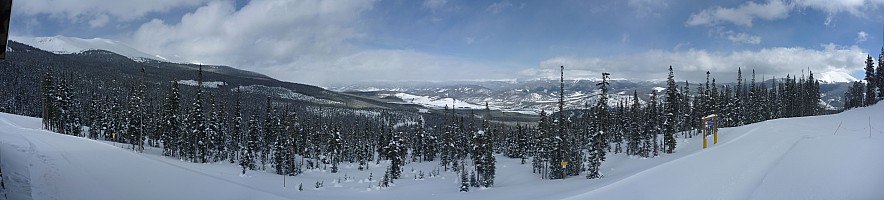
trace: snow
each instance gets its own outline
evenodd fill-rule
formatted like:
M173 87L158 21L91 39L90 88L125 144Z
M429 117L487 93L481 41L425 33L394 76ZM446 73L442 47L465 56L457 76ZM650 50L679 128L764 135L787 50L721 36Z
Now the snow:
M454 108L461 109L465 108L470 109L483 109L486 107L478 105L467 103L467 102L450 98L431 97L425 96L421 96L405 93L397 93L393 95L401 99L407 103L413 104L420 105L432 108L443 108L447 106L452 109L452 103L454 106Z
M86 39L62 36L58 36L48 37L29 37L13 36L12 40L16 41L47 51L58 54L69 54L78 53L89 50L107 50L130 58L136 61L142 62L148 59L164 61L169 61L160 57L140 51L118 41L101 38Z
M343 104L343 103L326 99L322 99L300 93L283 87L270 87L262 85L251 85L247 86L240 86L230 90L236 92L237 88L242 90L244 92L266 95L271 95L286 99L306 101L322 104Z
M659 93L663 91L667 90L667 88L659 87L653 87L652 89L657 92Z
M368 170L360 171L353 165L343 164L339 174L316 169L294 177L284 177L288 187L283 187L283 176L261 171L250 171L242 177L238 166L224 162L203 164L186 162L158 155L159 149L147 148L143 154L125 150L129 146L48 132L40 129L40 119L0 113L0 160L9 199L368 199L694 199L881 199L884 195L884 159L884 124L879 122L884 116L884 103L867 108L860 108L833 115L771 120L739 127L719 129L719 144L713 144L710 137L708 149L702 149L701 137L678 138L678 148L675 153L647 159L611 153L602 166L603 179L586 180L583 176L569 177L564 180L543 180L531 172L530 160L523 166L516 160L497 155L497 175L494 188L474 189L467 193L458 192L458 173L442 171L440 176L431 177L429 172L438 168L438 162L408 163L403 168L403 178L397 180L391 188L376 188L388 163L372 164ZM427 176L422 181L412 178L421 171ZM313 189L316 181L324 181L325 188ZM297 191L297 184L304 184L304 191ZM369 173L374 177L368 182Z
M217 88L221 86L228 85L224 82L220 81L211 81L207 82L203 82L202 85L203 87L208 88ZM178 84L192 86L196 86L198 85L197 81L193 80L177 80Z
M821 73L817 76L815 76L815 78L824 83L835 83L852 82L860 80L856 78L851 75L847 72L841 71L828 71Z

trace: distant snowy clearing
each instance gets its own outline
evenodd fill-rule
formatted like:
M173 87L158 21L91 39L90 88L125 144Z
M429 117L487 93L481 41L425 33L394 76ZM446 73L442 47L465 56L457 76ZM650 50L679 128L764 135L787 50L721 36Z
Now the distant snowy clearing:
M431 177L429 172L439 168L438 162L408 163L403 168L403 175L391 188L378 188L377 183L389 162L383 161L364 171L357 170L355 165L343 164L340 173L319 170L292 177L285 177L262 171L249 171L242 177L238 166L224 162L203 164L186 162L158 155L160 150L148 148L143 154L127 150L128 146L48 132L40 129L40 119L0 113L0 161L8 199L311 199L628 199L884 199L884 139L884 103L867 108L861 108L834 115L772 120L740 127L719 129L719 144L713 144L710 136L709 148L702 150L700 138L679 138L677 153L646 159L612 153L603 164L603 179L589 180L579 176L561 180L543 180L531 172L530 160L523 166L516 160L497 155L497 174L494 188L474 188L468 193L458 192L459 181L456 173L442 171L440 176ZM421 171L426 175L422 180L415 179ZM316 189L315 182L322 182L324 187ZM298 190L298 184L303 184L303 191Z

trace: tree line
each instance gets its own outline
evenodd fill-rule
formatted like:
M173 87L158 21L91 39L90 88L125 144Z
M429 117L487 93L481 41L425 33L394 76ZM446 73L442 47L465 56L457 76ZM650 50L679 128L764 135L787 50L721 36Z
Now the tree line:
M659 95L653 90L645 103L634 90L631 99L610 103L609 73L603 73L598 84L597 100L583 109L564 110L564 65L561 69L559 109L554 113L540 112L538 123L509 125L489 121L490 110L478 110L471 114L457 114L453 108L430 114L402 111L361 109L292 103L274 97L250 95L240 87L224 90L204 88L202 68L197 73L197 86L180 86L176 80L165 83L152 83L142 78L146 72L125 81L97 81L76 73L62 73L46 70L40 79L38 106L21 105L38 108L45 129L55 132L129 144L130 150L141 151L147 146L162 149L163 155L191 162L226 162L238 164L244 172L260 170L294 177L310 169L325 169L337 174L342 163L357 164L359 170L369 169L371 163L390 162L380 186L386 186L401 177L402 167L411 162L439 162L441 170L461 173L461 191L468 191L470 187L493 187L495 177L496 154L520 160L522 164L531 163L533 173L544 179L560 179L581 174L590 180L603 177L601 166L609 153L643 157L651 157L677 152L677 138L698 137L704 128L698 119L711 114L720 114L722 127L738 126L771 119L821 114L819 84L812 74L757 81L753 70L750 80L745 79L740 68L735 84L717 84L708 71L706 83L676 82L670 65L665 92Z

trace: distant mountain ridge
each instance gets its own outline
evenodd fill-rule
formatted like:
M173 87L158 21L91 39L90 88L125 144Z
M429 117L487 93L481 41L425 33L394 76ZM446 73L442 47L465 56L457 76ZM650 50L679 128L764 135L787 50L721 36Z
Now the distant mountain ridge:
M468 108L484 108L487 102L489 109L528 114L536 114L543 110L547 112L558 110L559 86L559 80L547 80L535 79L532 80L432 82L406 81L371 82L359 83L330 87L331 90L374 98L393 100L400 102L418 104L430 107L452 106L454 102L460 101L457 107ZM665 81L645 81L611 80L609 90L609 105L625 104L630 106L634 90L643 104L649 101L652 92L656 92L658 101L663 99L666 85ZM600 81L594 80L565 80L565 109L581 109L593 104L597 101L599 92L596 84ZM840 109L843 105L843 96L850 84L845 82L827 82L821 81L822 107L829 109ZM691 94L695 94L698 82L690 82ZM679 87L684 86L684 81L676 82ZM773 80L768 80L764 82L770 85ZM735 85L731 83L723 83L729 85Z
M136 61L141 61L152 60L177 63L189 63L187 59L177 56L166 56L147 53L115 40L100 38L85 39L81 38L61 36L60 35L48 37L28 37L14 36L10 39L33 47L57 54L70 54L81 53L90 50L104 50L125 56Z
M182 87L191 87L197 84L188 84L195 80L198 68L202 67L204 76L204 84L211 83L213 87L204 87L208 90L227 90L226 94L231 94L238 88L257 99L262 99L268 96L280 101L299 102L308 104L361 109L365 108L405 110L418 111L414 106L398 104L391 104L362 97L345 94L327 90L317 86L281 81L262 74L219 65L203 65L167 62L154 59L139 59L106 50L83 49L79 52L68 52L64 51L50 52L38 48L14 41L9 42L7 60L1 63L2 69L13 71L8 73L23 77L17 79L29 81L21 83L33 88L28 91L38 91L39 82L27 83L39 80L43 73L49 70L68 77L63 71L76 72L77 76L89 76L100 82L111 83L116 82L117 87L124 86L142 77L154 91L154 96L161 96L168 87L170 81L182 82ZM143 77L139 75L143 68L146 72ZM76 50L68 48L65 50Z

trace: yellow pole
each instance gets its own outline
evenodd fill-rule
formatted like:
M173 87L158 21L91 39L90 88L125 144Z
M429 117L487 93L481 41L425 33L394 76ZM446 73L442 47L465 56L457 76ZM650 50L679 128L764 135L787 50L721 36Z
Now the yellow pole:
M714 120L713 127L714 143L715 144L717 144L717 121L718 123L717 119L715 122ZM715 119L714 117L713 119Z
M703 119L701 127L702 125L703 129L702 133L703 143L703 147L704 149L707 148L706 131L706 127L705 125L706 121L707 120Z

